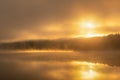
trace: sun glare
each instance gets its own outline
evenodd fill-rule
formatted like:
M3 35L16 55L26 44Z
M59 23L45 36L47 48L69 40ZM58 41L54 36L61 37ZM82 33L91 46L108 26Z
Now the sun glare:
M85 18L87 19L83 18L85 19L79 21L78 23L79 25L78 24L80 31L80 35L74 36L77 37L83 37L87 38L96 37L104 36L104 35L97 31L100 27L101 25L102 27L102 23L98 20L92 18L90 19ZM97 32L97 33L96 34L96 32ZM98 34L99 33L101 34Z
M84 24L83 22L83 27L89 28L90 29L95 28L95 24L92 22L85 22Z
M81 73L83 78L87 80L90 79L90 80L95 78L96 76L97 78L97 74L94 70L90 69L91 70L82 71Z
M102 34L85 34L84 37L87 38L96 37L100 37L105 35Z
M97 74L97 70L96 66L101 66L101 64L96 64L98 63L94 64L96 63L82 62L76 61L72 61L72 65L79 66L81 67L76 71L76 76L80 76L76 79L74 80L79 80L77 79L82 80L96 80L97 76L98 78L100 74L98 72ZM82 65L84 66L81 66Z
M92 29L96 27L97 26L95 22L91 21L84 21L80 23L80 27L81 26L88 29Z
M89 34L86 34L74 36L74 38L78 38L81 37L86 38L99 37L106 36L108 34L93 34L87 33Z

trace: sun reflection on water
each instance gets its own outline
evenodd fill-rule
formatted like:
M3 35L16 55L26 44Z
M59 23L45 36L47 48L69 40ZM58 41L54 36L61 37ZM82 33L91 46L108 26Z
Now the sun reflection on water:
M1 66L0 70L1 72L5 72L5 76L1 76L2 78L6 78L7 75L7 79L0 79L1 80L16 80L18 77L20 80L22 76L24 78L21 80L120 80L120 66L112 66L105 64L96 63L86 62L88 61L84 62L79 60L73 60L70 56L73 56L73 54L70 51L70 53L66 52L62 53L60 51L59 55L58 52L54 52L55 51L51 52L47 52L49 53L44 52L40 52L38 53L34 52L30 54L25 54L27 53L21 54L14 53L8 54L1 54L0 61ZM71 58L71 60L65 60L69 58ZM78 55L74 54L76 59L76 57ZM8 79L12 77L12 79ZM3 75L3 73L0 74ZM67 55L69 54L69 56ZM16 76L13 76L14 75Z
M85 62L74 61L73 60L72 65L78 66L78 67L74 74L76 75L74 76L78 78L77 79L81 80L81 79L84 80L96 80L100 75L101 74L97 72L97 67L96 66L100 64L96 63L97 64L93 63ZM75 80L76 80L76 79L75 79Z

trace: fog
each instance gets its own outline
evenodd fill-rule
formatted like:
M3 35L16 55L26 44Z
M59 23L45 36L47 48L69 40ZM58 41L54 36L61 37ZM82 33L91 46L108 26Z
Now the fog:
M115 33L120 31L119 17L120 11L119 12L120 4L119 6L120 0L75 0L30 0L0 0L0 13L1 11L0 18L0 41L7 41L20 40L39 39L50 39L51 37L54 38L63 38L80 35L83 34L82 31L81 27L76 25L75 23L80 21L82 19L90 20L89 19L90 16L90 19L95 17L95 21L97 21L102 24L101 28L99 28L94 32L105 34L111 33Z
M114 57L110 53L109 57L105 56L104 57L102 56L104 54L108 55L107 54L111 52L102 52L102 51L98 53L97 56L100 56L100 58L96 58L96 55L94 55L98 52L87 52L83 51L85 52L3 52L0 53L0 72L1 70L0 76L0 80L91 80L89 79L96 80L104 80L102 79L108 80L106 79L113 80L118 80L120 77L120 67L114 64L119 64L117 60L117 62L113 59ZM116 52L117 56L119 57L119 52ZM100 53L102 54L100 55L98 55ZM102 61L101 62L101 63L98 62ZM97 60L100 59L102 60ZM84 54L84 58L83 56ZM111 59L113 60L110 60ZM96 63L93 63L94 62ZM110 66L111 65L113 66Z

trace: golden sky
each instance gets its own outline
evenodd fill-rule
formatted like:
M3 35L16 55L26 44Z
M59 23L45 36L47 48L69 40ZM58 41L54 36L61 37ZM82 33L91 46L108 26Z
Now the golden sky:
M62 38L66 38L83 35L96 34L107 34L120 32L120 6L120 0L0 0L0 40L3 41L19 40L38 39L51 39Z

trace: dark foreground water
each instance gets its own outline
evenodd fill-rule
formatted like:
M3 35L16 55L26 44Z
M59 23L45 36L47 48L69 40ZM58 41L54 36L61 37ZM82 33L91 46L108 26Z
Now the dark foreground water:
M0 80L120 80L120 59L120 52L118 51L114 52L104 51L105 52L102 51L98 52L1 52L0 55Z

